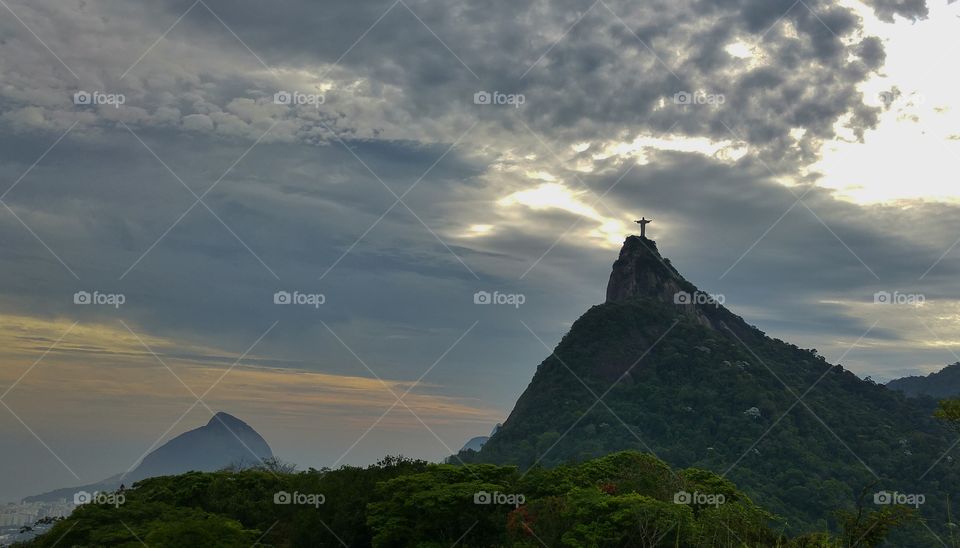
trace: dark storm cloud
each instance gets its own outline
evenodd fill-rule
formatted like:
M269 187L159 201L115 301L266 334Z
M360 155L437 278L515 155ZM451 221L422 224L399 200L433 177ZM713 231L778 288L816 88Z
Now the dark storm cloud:
M833 122L848 112L855 113L850 125L860 130L876 123L872 112L862 107L855 85L877 67L878 41L869 38L851 48L841 41L856 29L857 19L850 11L824 3L798 4L786 1L777 3L713 3L709 5L610 3L597 4L588 13L577 4L536 15L544 31L526 43L509 40L519 48L484 47L479 55L468 47L461 55L469 66L480 66L501 51L494 75L501 89L511 89L503 67L519 66L530 71L513 86L529 96L528 123L540 130L583 138L626 131L664 131L673 126L682 133L721 139L730 138L732 133L760 148L770 147L773 157L786 153L795 140L789 136L790 128L805 127L807 140L833 137ZM727 102L722 109L678 109L668 101L678 92L699 90L726 95ZM763 67L749 68L746 61L735 59L723 49L735 40L756 44L767 58ZM449 71L472 83L467 75L453 68ZM511 12L492 9L485 17ZM666 108L656 108L662 99L668 99ZM513 6L513 13L525 8ZM481 71L481 81L489 76Z
M271 139L330 140L329 127L345 135L453 141L467 119L474 118L512 133L521 130L514 115L553 141L598 139L668 131L715 139L744 138L772 164L786 168L811 159L817 142L834 136L833 124L845 115L857 135L877 122L875 112L864 106L856 86L877 68L883 52L875 38L854 38L860 21L851 11L831 3L745 0L721 2L565 2L546 4L531 2L452 6L432 2L323 4L299 1L272 3L210 1L206 6L183 2L152 4L150 20L120 19L124 9L111 3L88 2L73 15L91 18L100 10L107 15L89 25L116 26L114 36L140 41L147 54L139 61L128 51L93 52L81 38L50 36L82 79L73 85L95 85L124 89L130 96L130 123L179 127L254 138L268 119L284 121ZM333 82L322 114L284 109L268 103L274 91L306 82L304 74ZM476 108L471 99L478 90L523 93L528 101L520 112ZM671 102L675 93L700 91L726 97L721 109L679 107ZM736 41L755 46L763 61L757 64L731 56L724 47ZM78 115L46 101L43 125L53 125L51 118L73 119ZM17 84L19 102L28 98L33 88L50 88L50 83L26 78ZM152 50L150 37L171 25L192 6L188 14ZM42 113L12 112L10 120L28 126ZM886 6L885 11L911 13L912 6ZM801 138L790 134L795 127L807 130ZM26 43L7 46L19 52Z

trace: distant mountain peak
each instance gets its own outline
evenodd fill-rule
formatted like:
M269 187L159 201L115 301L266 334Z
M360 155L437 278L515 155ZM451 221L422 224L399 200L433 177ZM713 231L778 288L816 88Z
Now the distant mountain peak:
M924 376L909 376L892 380L885 384L888 388L902 392L908 396L914 397L919 396L928 396L936 398L955 397L960 395L960 362L948 365L940 370Z
M146 455L136 469L124 474L118 474L100 482L79 487L59 489L24 499L26 502L41 501L70 500L76 490L99 491L114 490L122 484L129 484L146 478L180 474L190 471L216 471L232 465L257 464L274 456L272 450L262 436L247 423L228 413L218 411L205 425L179 434Z
M137 468L127 476L135 480L149 477L182 473L189 470L212 471L234 463L249 462L256 462L273 456L271 449L264 439L253 428L243 421L225 412L218 412L203 426L183 433L173 438L146 456Z
M232 430L236 428L241 429L246 429L253 430L248 424L236 417L225 412L220 411L215 414L208 422L206 426L225 426Z

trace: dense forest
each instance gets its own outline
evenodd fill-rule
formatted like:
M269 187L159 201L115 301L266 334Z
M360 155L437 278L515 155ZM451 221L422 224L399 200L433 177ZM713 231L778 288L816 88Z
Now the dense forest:
M839 514L843 527L839 534L816 533L790 538L783 534L779 519L756 504L732 483L711 472L695 469L675 470L648 454L621 452L578 464L522 471L509 466L433 464L391 456L372 466L295 472L279 467L150 478L125 491L123 504L86 504L28 545L32 548L124 546L179 547L302 547L331 546L422 547L559 546L582 547L738 547L749 546L816 547L877 546L894 527L916 528L912 511L899 505Z
M709 469L732 480L762 506L783 517L788 531L794 534L822 530L837 530L841 526L833 510L853 507L863 490L925 495L925 503L919 509L932 530L943 539L950 533L951 498L960 486L960 464L946 453L957 436L933 416L936 400L913 400L828 362L816 352L770 338L722 308L713 313L714 330L657 299L638 298L595 306L577 321L552 354L538 368L535 377L500 430L478 452L466 451L458 456L465 461L554 466L623 450L649 451L673 466ZM924 546L932 537L911 540Z

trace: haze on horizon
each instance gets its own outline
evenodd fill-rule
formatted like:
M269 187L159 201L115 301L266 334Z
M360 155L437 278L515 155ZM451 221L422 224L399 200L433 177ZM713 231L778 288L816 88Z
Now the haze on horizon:
M960 191L954 176L960 152L960 84L949 63L960 44L960 5L943 0L666 2L438 3L410 0L333 3L171 2L9 0L0 3L0 258L0 448L4 457L0 501L100 479L129 468L151 448L225 410L255 427L278 455L303 467L370 463L389 453L440 460L502 421L544 357L580 314L600 301L619 246L641 215L654 219L647 233L691 282L725 297L727 307L775 337L818 350L830 361L877 380L930 372L960 359L960 301L954 285L960 268ZM474 304L477 291L524 296L520 306ZM877 292L923 297L923 306L875 304ZM74 304L79 291L124 302ZM304 304L275 304L276 293L305 296Z

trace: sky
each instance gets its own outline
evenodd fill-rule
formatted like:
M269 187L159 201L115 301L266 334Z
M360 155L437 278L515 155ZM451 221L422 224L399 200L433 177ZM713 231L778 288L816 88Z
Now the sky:
M606 281L620 245L641 215L654 219L647 232L687 278L770 335L813 349L863 377L882 380L934 371L959 360L960 345L960 190L955 172L960 153L960 84L950 63L960 48L960 4L929 0L740 0L433 2L417 0L331 2L0 0L0 464L0 501L93 481L127 470L154 447L226 410L258 429L279 457L306 467L372 463L387 453L439 460L504 420L538 366L578 316L604 298ZM478 291L498 302L475 304Z

